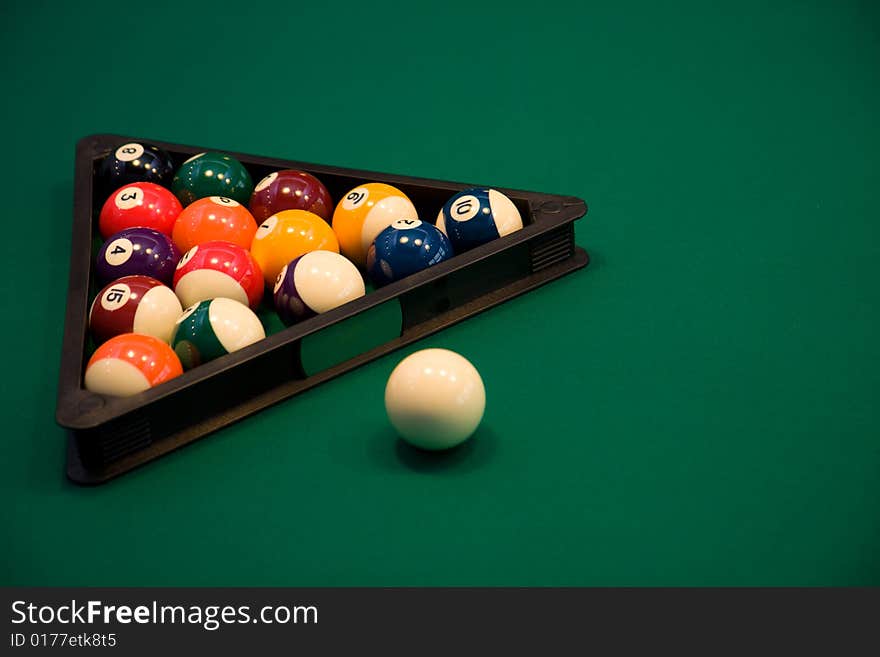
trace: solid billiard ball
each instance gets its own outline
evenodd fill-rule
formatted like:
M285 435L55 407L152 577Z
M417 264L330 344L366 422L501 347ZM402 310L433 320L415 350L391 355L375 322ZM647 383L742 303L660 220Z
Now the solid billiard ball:
M318 250L306 254L294 260L282 269L277 278L274 289L274 302L276 311L284 323L289 326L299 321L336 308L365 294L365 285L360 273L355 265L337 252Z
M436 226L448 236L455 252L460 253L521 229L523 225L522 217L512 201L499 191L487 188L473 188L459 192L449 199L438 214Z
M103 206L99 216L99 232L105 238L126 228L137 227L150 227L171 236L172 229L183 208L177 198L167 189L156 184L147 182L139 182L126 185L115 191L109 196Z
M188 205L201 198L220 196L233 199L243 204L247 204L253 190L251 175L241 162L229 155L217 152L204 152L196 155L185 161L175 174L171 184L172 190L184 206Z
M329 222L333 206L331 197L325 186L315 177L305 172L287 169L271 173L256 184L248 206L255 219L259 222L278 212L289 209L300 209L312 212Z
M149 182L168 187L175 171L171 156L164 150L156 146L140 142L130 142L116 146L98 165L97 178L101 186L106 192L134 182Z
M95 393L114 396L131 396L179 376L183 371L180 360L168 344L153 336L131 333L126 333L111 338L98 347L88 362L85 373L84 384L87 390Z
M211 300L206 300L186 309L178 319L176 329L172 339L172 346L184 368L188 370L219 357L243 348L265 338L265 331L258 317L248 306L228 298L218 298Z
M367 271L375 286L380 287L420 271L450 258L453 254L452 248L446 235L434 226L417 219L399 219L379 233L367 253Z
M405 194L395 187L382 183L372 182L352 189L338 203L332 216L332 227L338 238L341 253L362 268L365 264L368 248L382 230L398 219L418 219L416 208Z
M482 420L486 401L484 384L476 368L464 357L450 350L433 348L415 352L400 362L390 375L385 391L385 406L390 422L403 439L412 445L427 450L444 450L460 444L472 435Z
M153 336L167 343L171 338L177 319L182 312L182 306L174 292L159 281L149 276L135 275L120 278L106 286L98 293L91 306L89 314L89 327L95 342L99 344L117 335L125 333L135 333Z
M233 299L256 310L263 297L264 289L264 279L258 264L247 250L233 243L222 241L211 241L193 247L183 255L179 262L173 278L173 289L185 308L205 300L223 297Z
M262 271L267 285L273 286L280 271L294 259L311 251L320 250L339 251L339 245L333 230L321 217L305 210L284 210L264 220L256 231L250 250Z
M150 228L137 227L125 229L110 236L100 249L96 260L96 272L101 282L107 283L123 276L139 274L154 277L167 286L171 286L175 270L181 255L169 236Z
M249 248L257 228L257 224L250 212L236 200L220 196L211 196L194 202L183 209L173 226L172 238L179 251L184 252L204 242L222 240L234 243L245 249Z

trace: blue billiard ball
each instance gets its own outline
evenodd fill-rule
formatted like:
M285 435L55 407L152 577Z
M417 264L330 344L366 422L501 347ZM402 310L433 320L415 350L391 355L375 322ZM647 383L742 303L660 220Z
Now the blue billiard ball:
M434 226L416 219L399 219L380 232L368 250L367 259L368 274L375 285L380 287L420 271L450 258L454 252L446 235Z
M456 253L461 253L523 228L522 217L511 200L499 191L487 188L474 188L461 191L448 200L437 216L436 226L447 235Z

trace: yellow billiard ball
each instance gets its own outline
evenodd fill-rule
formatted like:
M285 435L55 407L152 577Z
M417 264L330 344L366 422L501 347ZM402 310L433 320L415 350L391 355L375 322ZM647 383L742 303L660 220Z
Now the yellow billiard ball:
M348 192L336 206L332 220L332 227L338 239L341 253L361 268L365 266L367 251L379 233L396 221L402 219L418 220L416 208L407 196L397 188L387 184L372 182L357 187Z
M266 284L272 287L280 271L293 260L307 253L317 250L339 252L339 244L333 230L319 215L303 210L293 209L279 212L265 219L258 228L251 243L250 252L262 271Z

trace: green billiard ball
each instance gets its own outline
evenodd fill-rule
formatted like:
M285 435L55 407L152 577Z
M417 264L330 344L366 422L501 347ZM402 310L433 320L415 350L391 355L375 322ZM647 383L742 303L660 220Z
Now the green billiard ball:
M191 157L178 169L172 181L171 189L184 206L202 198L216 196L231 198L247 206L254 188L250 174L240 162L231 156L217 152L206 152Z
M199 365L247 346L265 338L265 331L258 317L249 307L235 300L224 298L203 301L188 308L181 314L177 321L171 344L186 371Z

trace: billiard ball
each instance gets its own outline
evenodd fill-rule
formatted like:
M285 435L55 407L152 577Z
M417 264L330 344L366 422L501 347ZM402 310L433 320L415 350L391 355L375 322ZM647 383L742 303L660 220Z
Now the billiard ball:
M396 281L448 259L454 254L447 236L434 226L417 219L399 219L379 233L367 252L367 270L371 280L378 287Z
M236 159L229 155L216 152L204 152L196 155L185 161L175 174L171 184L171 189L185 207L202 197L219 196L233 199L243 204L247 203L253 190L252 178L246 168Z
M156 146L141 142L130 142L116 146L99 164L97 172L97 179L105 193L131 183L140 182L149 182L168 187L174 175L174 166L171 156L164 150Z
M341 253L362 268L365 264L367 251L370 245L381 231L398 219L418 219L416 208L405 194L395 187L382 183L372 182L352 189L342 198L335 208L332 219L332 227L338 238Z
M518 210L509 198L497 190L486 188L473 188L459 192L449 199L438 214L436 224L449 238L455 253L460 253L521 229L523 225L522 218Z
M250 250L262 271L267 285L273 286L281 269L294 259L311 251L320 250L339 251L339 245L333 230L321 217L305 210L284 210L264 220L255 233Z
M169 236L150 228L137 227L125 229L110 236L100 249L96 260L96 273L101 282L107 283L123 276L140 274L150 276L157 279L165 285L171 286L175 270L181 255Z
M167 343L171 338L177 319L182 312L182 306L174 292L159 281L148 276L136 275L120 278L107 285L98 293L91 306L89 314L89 327L95 342L99 344L117 335L125 333L135 333L153 336Z
M212 196L195 201L183 209L173 226L172 238L179 251L184 252L204 242L222 240L234 243L245 249L249 248L257 228L257 224L250 212L236 200L220 196Z
M432 348L415 352L399 363L391 373L385 389L385 406L390 422L403 439L412 445L427 450L444 450L460 444L472 435L482 420L486 401L484 384L476 368L464 357L450 350Z
M265 331L256 314L245 305L231 299L217 298L212 300L206 300L186 309L178 319L176 329L172 339L172 345L184 368L188 370L226 354L236 351L265 338Z
M274 288L274 302L276 311L284 323L289 326L299 321L336 308L365 294L365 284L358 269L345 257L333 251L316 250L298 257L282 269L277 278Z
M156 184L147 182L138 182L126 185L112 193L105 202L99 216L99 233L105 238L126 228L137 227L145 227L152 228L170 236L174 225L183 208L177 198L167 189Z
M98 347L88 362L85 373L84 384L87 390L100 394L123 397L133 395L170 380L184 373L180 361L168 344L153 336L131 333L126 333L111 338Z
M258 264L247 250L233 243L221 241L211 241L192 247L179 261L173 280L173 289L185 308L205 300L222 297L233 299L253 309L257 308L262 299L264 291L264 279Z
M256 184L248 206L255 219L259 222L278 212L289 209L300 209L312 212L329 222L333 206L331 197L325 186L315 177L305 172L287 169L271 173Z

